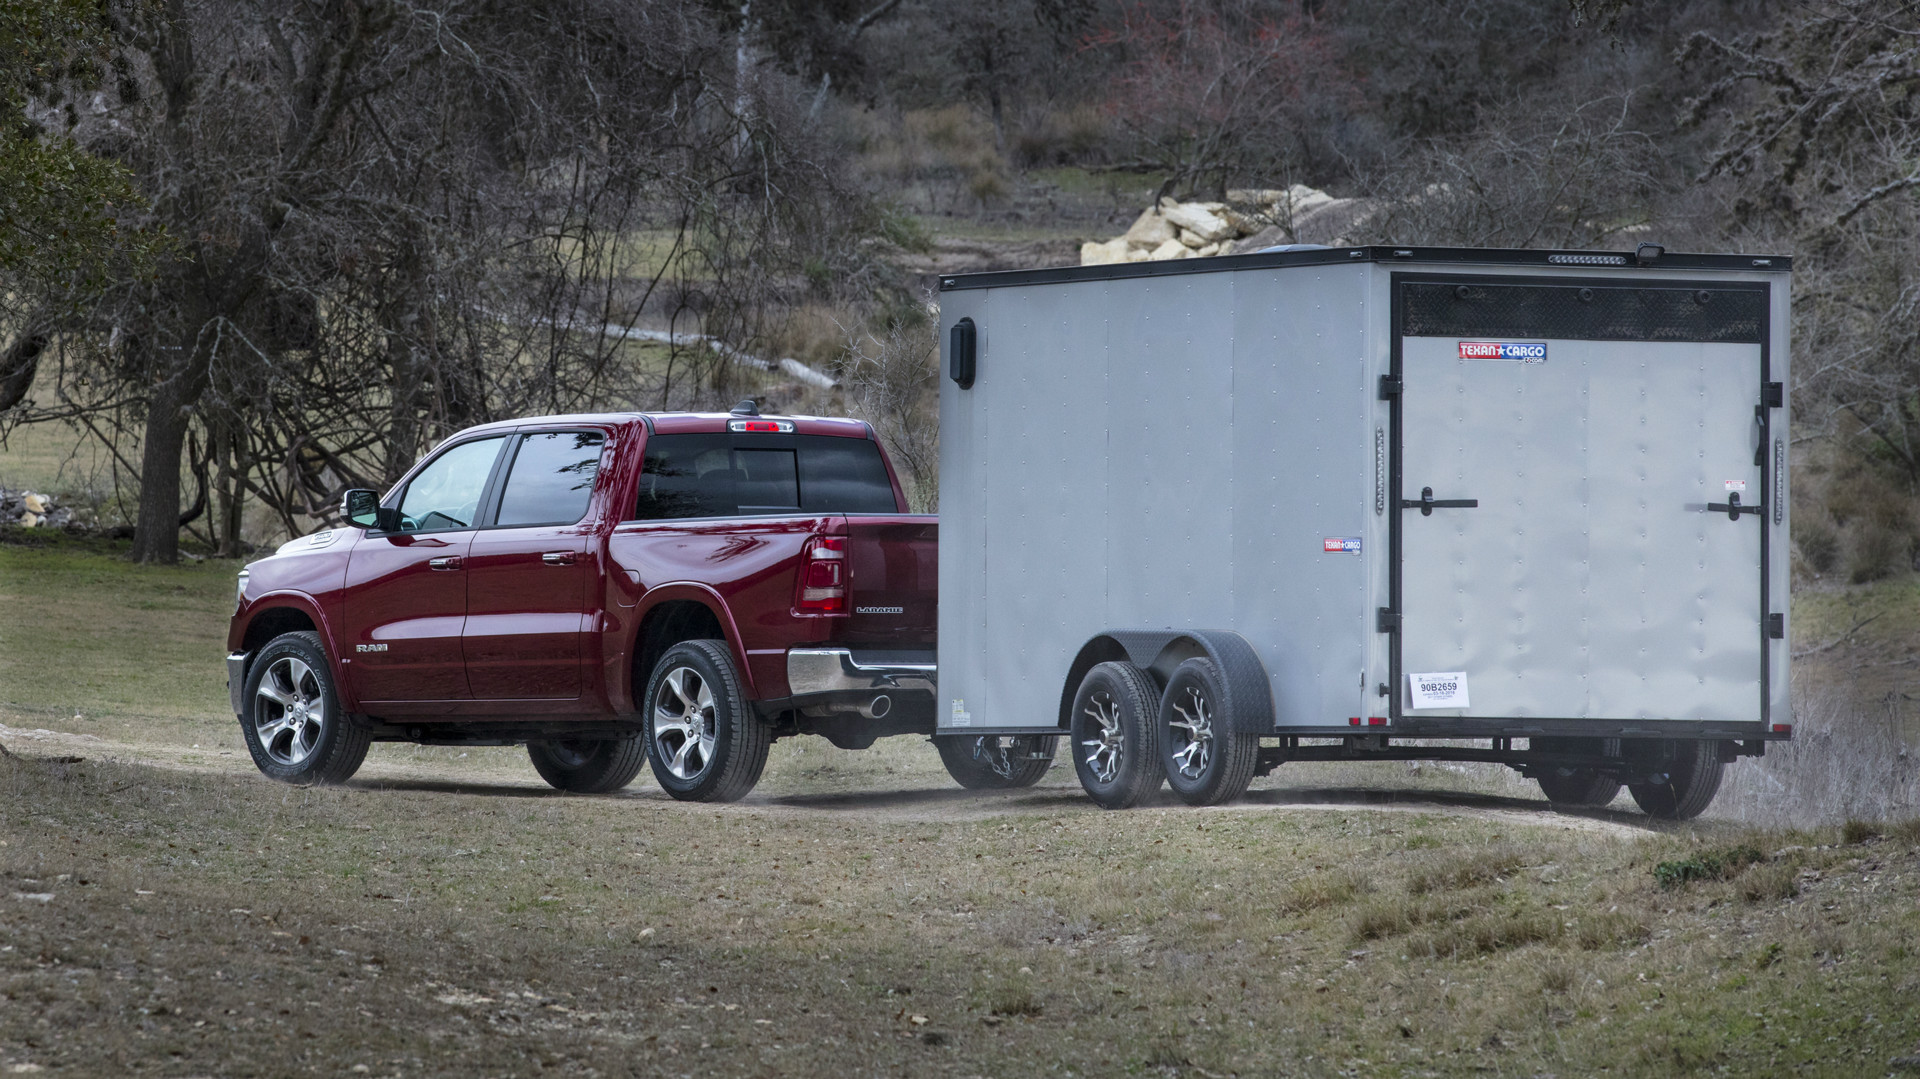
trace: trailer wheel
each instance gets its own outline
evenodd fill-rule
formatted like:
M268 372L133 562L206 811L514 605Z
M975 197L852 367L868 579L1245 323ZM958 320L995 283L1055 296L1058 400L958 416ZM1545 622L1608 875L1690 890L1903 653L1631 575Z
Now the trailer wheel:
M1109 661L1094 665L1083 679L1073 699L1069 736L1076 772L1088 795L1105 809L1129 808L1160 786L1164 771L1157 745L1157 691L1150 677L1139 668L1125 662Z
M1651 817L1671 820L1686 820L1699 816L1713 800L1721 783L1724 769L1720 756L1718 743L1710 741L1683 740L1665 743L1672 750L1667 766L1668 782L1658 784L1631 784L1628 789L1635 802Z
M1548 801L1557 806L1584 807L1601 807L1610 804L1619 794L1622 786L1620 782L1591 768L1562 768L1552 767L1535 777ZM1530 748L1537 751L1572 754L1583 753L1600 754L1600 739L1555 737L1531 739Z
M950 776L964 788L976 790L1014 789L1029 787L1038 782L1052 765L1058 739L1054 736L1021 735L1006 737L987 735L934 737L933 741Z
M751 791L764 769L771 739L770 729L751 709L724 641L691 639L672 646L657 662L645 696L645 741L655 778L674 799L692 801L735 801Z
M1224 691L1219 669L1210 658L1188 658L1176 668L1158 709L1157 732L1169 787L1188 805L1201 806L1228 803L1244 793L1252 778L1259 752L1258 738L1232 729L1232 717L1223 713Z

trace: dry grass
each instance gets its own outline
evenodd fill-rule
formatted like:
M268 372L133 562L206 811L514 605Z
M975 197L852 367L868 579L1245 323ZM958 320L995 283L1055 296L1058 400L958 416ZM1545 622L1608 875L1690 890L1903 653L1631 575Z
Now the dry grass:
M1239 807L1197 812L1167 803L1105 814L1082 798L1065 768L1019 795L969 796L946 781L929 747L912 738L856 753L788 740L776 752L760 791L735 806L672 803L649 783L612 797L564 797L541 787L516 752L378 746L361 781L343 790L278 787L253 774L221 710L217 632L226 568L147 571L86 551L0 551L0 578L20 601L0 608L6 722L71 730L59 692L109 674L146 689L136 700L95 693L103 714L86 734L0 736L21 758L0 758L0 1068L114 1074L1632 1074L1724 1067L1730 1073L1878 1074L1920 1042L1920 820L1767 832L1714 823L1643 828L1639 817L1562 817L1539 801L1447 790L1472 778L1375 768L1372 787L1311 786L1319 772L1284 768ZM1732 878L1661 890L1653 871L1661 864L1748 845L1766 856ZM146 634L156 649L127 655L79 632ZM115 625L53 637L72 611L123 615Z

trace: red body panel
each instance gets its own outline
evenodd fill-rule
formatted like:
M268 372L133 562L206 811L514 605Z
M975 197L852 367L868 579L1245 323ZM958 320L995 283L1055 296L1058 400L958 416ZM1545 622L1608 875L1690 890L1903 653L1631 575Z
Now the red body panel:
M253 620L280 607L296 607L321 628L349 710L421 721L516 717L612 717L633 712L632 650L647 613L671 601L698 601L718 619L752 699L774 700L787 697L786 651L794 646L832 644L880 649L932 650L934 644L937 523L928 515L745 517L673 521L630 521L647 434L726 431L725 414L572 416L510 421L464 432L593 427L609 436L588 511L578 525L490 528L438 533L382 535L347 526L323 547L297 541L249 567L247 592L230 626L229 649L244 650ZM848 536L849 614L804 616L794 610L800 556L809 536ZM861 421L794 417L796 433L872 438ZM458 569L429 569L430 560L459 557ZM905 506L894 478L895 505Z

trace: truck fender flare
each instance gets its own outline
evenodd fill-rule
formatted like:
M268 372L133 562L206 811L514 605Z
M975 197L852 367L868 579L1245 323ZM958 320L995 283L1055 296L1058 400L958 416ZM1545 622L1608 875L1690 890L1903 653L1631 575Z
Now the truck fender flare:
M698 582L680 581L659 585L646 591L636 605L631 629L626 636L625 645L630 670L632 658L639 646L639 633L652 609L664 603L678 601L693 601L705 606L720 623L725 641L735 664L738 675L749 698L758 698L758 692L737 625L733 617L730 607L714 588ZM627 698L636 712L641 707L638 698L645 687L629 685Z
M1226 697L1223 707L1236 731L1270 736L1276 728L1270 680L1260 660L1246 639L1233 631L1201 630L1109 630L1093 637L1082 646L1069 669L1060 704L1059 720L1062 730L1070 725L1072 703L1082 679L1095 664L1110 661L1127 661L1147 672L1162 690L1179 664L1187 659L1202 655L1212 660L1221 673Z
M358 710L357 692L346 675L339 641L321 605L309 594L293 590L278 590L255 598L248 604L247 617L232 648L237 650L260 616L279 609L297 609L312 622L322 639L323 649L327 655L335 688L343 711L352 712Z

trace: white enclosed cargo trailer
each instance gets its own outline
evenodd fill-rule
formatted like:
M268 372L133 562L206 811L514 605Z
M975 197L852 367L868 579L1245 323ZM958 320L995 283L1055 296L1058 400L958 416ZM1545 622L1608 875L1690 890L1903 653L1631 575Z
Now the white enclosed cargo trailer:
M1165 780L1195 805L1237 798L1252 777L1287 759L1498 760L1536 778L1554 802L1604 805L1625 785L1653 815L1691 817L1710 802L1725 762L1789 735L1787 505L1789 262L1785 257L1668 254L1648 243L1632 254L1360 247L942 278L939 732L985 756L1042 759L1064 735L1083 785L1102 805L1128 806Z

